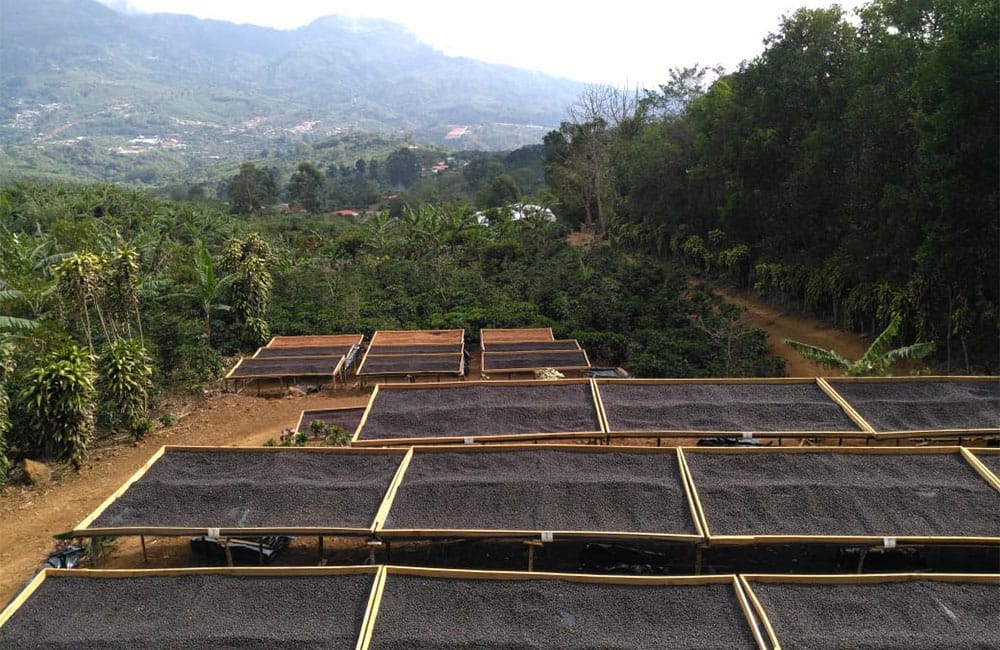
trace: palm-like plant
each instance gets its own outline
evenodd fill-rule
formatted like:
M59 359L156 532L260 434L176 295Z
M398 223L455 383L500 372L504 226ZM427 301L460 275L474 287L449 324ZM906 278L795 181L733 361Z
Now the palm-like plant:
M236 276L228 276L220 278L216 275L214 263L207 247L203 242L199 242L195 252L193 267L195 282L189 295L197 300L201 309L204 320L205 344L211 346L211 325L213 311L230 311L232 307L221 302L223 290L231 284Z
M44 357L39 364L29 372L26 384L18 398L35 424L39 445L50 456L71 461L77 469L81 465L94 430L96 401L94 358L85 350L73 344L64 348L55 350Z
M844 358L834 350L828 350L794 340L784 339L784 343L798 352L807 359L828 368L843 371L846 376L889 376L894 367L903 361L921 359L934 351L936 345L932 342L923 342L897 348L890 348L891 342L898 334L901 324L901 317L895 316L885 330L877 336L866 351L859 359L852 361Z
M8 344L0 343L0 484L5 483L10 466L10 461L7 455L8 444L6 436L10 429L11 425L9 414L10 397L7 391L7 380L13 374L14 364L13 347Z
M150 357L140 342L134 339L121 339L108 345L99 361L99 385L102 401L102 414L106 422L113 426L117 425L126 430L135 440L143 436L147 429L148 392L152 387L153 366Z

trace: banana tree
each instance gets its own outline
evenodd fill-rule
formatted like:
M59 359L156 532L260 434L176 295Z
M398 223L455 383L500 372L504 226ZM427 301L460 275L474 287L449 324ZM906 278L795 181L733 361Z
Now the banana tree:
M923 342L897 348L890 348L891 342L898 334L901 324L901 317L895 316L885 330L877 336L863 355L858 359L853 361L846 359L834 350L829 350L790 339L783 339L784 343L801 354L804 358L828 368L842 371L847 376L890 376L893 368L904 361L922 359L934 351L936 345L932 342Z

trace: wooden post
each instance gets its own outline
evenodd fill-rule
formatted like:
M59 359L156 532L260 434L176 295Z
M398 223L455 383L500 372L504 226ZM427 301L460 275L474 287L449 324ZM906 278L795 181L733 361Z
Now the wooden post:
M140 541L141 545L144 564L148 564L148 559L146 546L145 541L145 536L140 534Z
M536 547L543 547L543 542L536 540L527 540L523 543L528 546L528 572L534 572L534 551Z
M225 538L218 541L222 543L225 557L226 557L227 566L232 567L234 566L231 550L228 545L229 538Z
M368 561L370 565L376 564L376 551L383 546L383 542L377 539L373 539L366 542L369 550L369 556Z
M323 560L324 552L324 536L319 534L318 539L318 558L321 562Z

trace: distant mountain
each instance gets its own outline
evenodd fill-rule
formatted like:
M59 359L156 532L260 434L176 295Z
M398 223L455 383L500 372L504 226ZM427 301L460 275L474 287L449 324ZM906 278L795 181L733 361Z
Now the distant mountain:
M120 171L140 165L176 168L204 165L342 134L363 131L395 136L410 133L417 142L466 149L511 149L541 140L547 130L556 128L583 88L582 84L517 69L447 56L420 42L401 26L380 20L328 17L296 30L287 31L172 15L122 14L92 0L0 0L0 177L30 172L57 175L76 165L83 176L119 180Z

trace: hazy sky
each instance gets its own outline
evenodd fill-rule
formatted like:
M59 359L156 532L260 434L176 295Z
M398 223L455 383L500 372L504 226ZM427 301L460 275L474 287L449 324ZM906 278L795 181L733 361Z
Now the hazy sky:
M492 2L441 0L277 0L258 2L249 0L102 0L105 4L131 7L144 12L171 12L286 29L302 26L323 15L375 16L405 25L421 40L450 55L462 56L534 70L587 82L652 87L666 79L669 68L696 64L721 65L732 71L742 60L752 58L762 51L762 38L778 29L780 16L801 7L829 7L832 1L802 0L620 0L598 4L581 0L501 0ZM846 2L842 5L849 10L856 5Z

